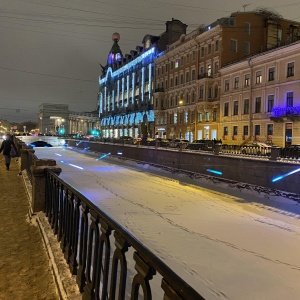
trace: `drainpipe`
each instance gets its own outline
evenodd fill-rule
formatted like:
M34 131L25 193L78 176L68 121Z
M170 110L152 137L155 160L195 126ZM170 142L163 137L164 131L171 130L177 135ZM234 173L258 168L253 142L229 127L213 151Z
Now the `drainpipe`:
M248 60L248 65L250 68L250 84L249 107L249 136L253 141L253 111L252 106L253 108L252 102L253 104L252 93L252 88L253 74L252 75L253 69L252 59L251 56Z

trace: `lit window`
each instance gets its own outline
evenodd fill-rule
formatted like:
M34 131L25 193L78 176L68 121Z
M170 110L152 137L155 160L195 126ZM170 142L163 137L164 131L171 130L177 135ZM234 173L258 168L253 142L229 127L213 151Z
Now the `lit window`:
M175 68L178 68L179 64L179 60L177 58L175 61Z
M259 71L257 72L256 73L256 84L258 84L262 83L262 73L263 72Z
M251 75L247 74L245 76L245 86L249 86L250 84L250 76Z

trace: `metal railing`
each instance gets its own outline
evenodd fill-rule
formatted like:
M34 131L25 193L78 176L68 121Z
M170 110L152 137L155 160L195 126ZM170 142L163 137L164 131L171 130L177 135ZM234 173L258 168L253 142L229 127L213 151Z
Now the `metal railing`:
M131 299L138 299L142 294L144 299L196 299L205 299L183 280L163 262L119 224L77 191L48 169L46 172L45 213L61 245L62 250L72 273L76 276L77 283L84 299L125 299L129 294ZM157 284L157 280L151 281L156 274L161 280L161 285ZM127 267L134 262L134 269Z

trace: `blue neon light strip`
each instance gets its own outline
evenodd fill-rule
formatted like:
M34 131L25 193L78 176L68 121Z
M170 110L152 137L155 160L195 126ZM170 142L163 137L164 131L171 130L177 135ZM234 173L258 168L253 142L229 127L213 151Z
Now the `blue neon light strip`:
M76 168L83 170L83 168L73 164L68 163L70 164L67 165L69 165Z
M222 175L222 172L220 171L209 169L207 169L207 171L218 175Z
M105 154L96 159L97 160L103 159L104 158L110 155L112 153L109 153Z
M276 177L273 179L272 178L272 182L275 182L280 180L288 176L300 171L300 168L299 168L295 170L283 175Z
M108 70L105 78L102 79L101 80L99 76L99 83L100 85L106 82L109 71L113 77L117 76L122 73L126 71L127 71L134 66L139 63L148 56L154 53L155 52L155 48L154 47L152 48L141 55L134 60L130 62L121 68L114 72L113 73L111 68L108 68Z

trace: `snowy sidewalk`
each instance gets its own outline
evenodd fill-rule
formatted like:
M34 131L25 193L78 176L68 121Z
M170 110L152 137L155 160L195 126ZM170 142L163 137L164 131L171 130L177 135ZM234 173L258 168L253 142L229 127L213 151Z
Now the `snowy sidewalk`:
M19 164L13 159L11 165L10 172L5 169L3 154L0 154L0 178L1 186L0 201L1 205L0 214L0 300L15 299L44 299L51 300L59 299L49 263L49 259L46 251L43 245L43 240L39 229L34 220L29 221L28 210L28 202L22 176L18 176L19 170Z

